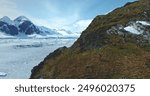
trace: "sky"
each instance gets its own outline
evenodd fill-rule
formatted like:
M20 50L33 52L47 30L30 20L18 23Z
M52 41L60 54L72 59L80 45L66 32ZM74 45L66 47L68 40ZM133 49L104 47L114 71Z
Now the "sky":
M136 0L0 0L0 18L4 16L7 16L11 18L12 19L14 19L19 16L25 16L31 20L32 22L38 24L36 25L45 26L51 28L61 28L65 26L69 27L70 25L70 29L75 26L73 25L77 23L80 26L86 26L90 23L92 19L98 15L106 14L116 8L119 7L123 6L125 3L134 1ZM76 29L74 28L72 28L72 29Z

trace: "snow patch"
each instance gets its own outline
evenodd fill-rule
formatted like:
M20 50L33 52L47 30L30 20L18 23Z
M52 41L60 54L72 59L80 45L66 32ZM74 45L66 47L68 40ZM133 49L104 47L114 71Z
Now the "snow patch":
M138 35L143 33L144 31L144 26L150 26L150 23L146 21L138 21L134 22L131 22L129 26L128 26L123 29L131 33L136 34Z
M125 30L134 34L138 34L138 35L142 33L140 32L132 26L128 26L124 28Z
M146 26L150 26L150 23L146 21L138 21L135 23L139 23Z

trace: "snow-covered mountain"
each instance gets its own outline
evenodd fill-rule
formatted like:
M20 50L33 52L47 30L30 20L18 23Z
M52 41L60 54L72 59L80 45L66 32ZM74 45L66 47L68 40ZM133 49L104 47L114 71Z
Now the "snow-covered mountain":
M1 33L0 37L3 37L1 36L6 37L4 36L8 37L12 36L19 37L38 37L36 38L41 37L39 38L46 37L79 37L80 35L80 34L69 31L62 29L50 29L43 26L38 26L36 25L30 20L24 16L20 16L13 20L12 21L9 17L5 16L4 17L0 19L0 33Z
M86 20L79 20L73 23L62 27L64 29L72 31L70 32L74 32L80 34L81 34L81 32L85 30L89 25L92 21L92 19L88 19Z
M57 29L56 31L56 29L54 30L61 34L63 34L63 36L68 37L79 37L82 31L80 33L78 32L73 32L69 30L63 29Z
M0 21L4 22L10 25L14 25L14 23L9 17L5 16L4 17L0 19Z
M29 19L24 16L21 16L17 17L14 21L14 22L17 27L21 24L26 21L30 21L31 22Z

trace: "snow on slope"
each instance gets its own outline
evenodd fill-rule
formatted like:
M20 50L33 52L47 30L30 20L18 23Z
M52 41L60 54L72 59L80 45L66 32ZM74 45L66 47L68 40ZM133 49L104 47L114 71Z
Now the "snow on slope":
M5 16L4 17L0 19L2 21L6 23L8 23L8 25L13 25L19 30L20 30L21 30L19 26L20 25L24 22L27 21L31 22L31 26L29 26L28 28L30 27L31 31L33 28L33 30L37 30L37 31L32 33L35 33L30 35L24 34L22 34L27 32L21 32L19 31L18 33L18 35L14 36L11 37L18 38L33 38L31 37L36 38L42 38L57 37L74 37L78 38L80 36L81 32L72 32L65 29L50 29L43 26L38 26L33 24L29 19L24 16L20 16L14 20L12 21L9 17ZM76 27L73 29L77 31L79 30L77 29L83 30L83 28L84 30L83 25L87 25L82 21L80 21L72 26ZM0 34L0 38L8 37L7 34ZM4 26L6 25L2 25L2 29L2 30L6 30L3 27ZM29 23L25 23L25 24L23 25L27 26L29 25L24 25L27 24ZM32 25L33 27L33 25L36 27L31 28ZM6 31L2 32L5 33L5 32ZM23 26L22 28L24 28ZM8 30L10 30L9 28Z
M133 23L128 26L127 26L123 29L131 33L136 34L138 35L143 33L144 32L143 28L145 27L143 26L150 26L150 23L146 21L137 21ZM141 24L143 25L138 25Z
M124 28L125 30L134 34L141 34L141 32L140 32L132 26L128 26Z
M146 21L138 21L135 23L139 23L146 26L150 26L150 23Z
M9 17L5 16L4 17L0 19L0 21L5 22L10 25L14 25L14 23Z
M62 35L60 33L53 29L50 29L43 26L37 26L42 33L39 34L44 36L45 35L59 35L57 36Z
M29 19L24 16L21 16L17 17L14 21L14 22L17 27L25 21L31 21Z

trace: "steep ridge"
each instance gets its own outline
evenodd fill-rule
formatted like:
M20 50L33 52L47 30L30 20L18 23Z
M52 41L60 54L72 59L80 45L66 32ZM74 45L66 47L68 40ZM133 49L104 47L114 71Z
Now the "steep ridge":
M38 65L33 68L32 73L30 78L54 78L52 79L59 78L150 78L150 0L140 0L132 3L128 3L122 7L116 9L106 15L100 15L96 17L85 31L83 31L79 39L69 48L65 47L58 49L49 55Z
M74 48L79 47L85 49L89 49L95 47L100 47L101 45L108 44L110 42L111 44L111 40L109 36L108 38L108 34L106 34L106 31L111 29L114 28L116 29L122 27L121 29L117 30L115 31L124 31L126 30L122 30L124 27L130 25L131 22L141 21L145 21L150 22L150 5L148 0L140 0L140 2L138 1L135 2L131 4L132 3L128 3L122 7L118 8L111 12L106 15L101 15L96 17L86 30L84 31L83 32L81 36L78 40L73 46ZM86 42L87 41L89 42ZM84 47L85 46L87 47Z

